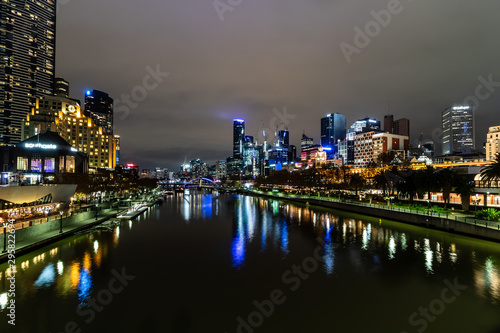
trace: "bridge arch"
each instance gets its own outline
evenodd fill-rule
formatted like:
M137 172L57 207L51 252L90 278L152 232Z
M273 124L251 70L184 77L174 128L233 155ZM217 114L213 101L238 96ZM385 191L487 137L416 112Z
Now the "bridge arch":
M201 177L202 178L197 178L193 179L186 183L181 187L186 188L191 188L198 187L213 188L220 189L221 187L212 180L207 178Z

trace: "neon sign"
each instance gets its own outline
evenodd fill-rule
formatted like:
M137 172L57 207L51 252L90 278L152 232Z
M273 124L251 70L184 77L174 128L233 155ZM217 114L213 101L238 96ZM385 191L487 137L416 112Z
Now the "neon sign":
M25 143L25 148L33 148L50 149L57 149L57 146L53 144L45 144L35 143L37 144L29 143Z
M453 110L469 110L470 108L470 106L456 106L458 107L453 107Z

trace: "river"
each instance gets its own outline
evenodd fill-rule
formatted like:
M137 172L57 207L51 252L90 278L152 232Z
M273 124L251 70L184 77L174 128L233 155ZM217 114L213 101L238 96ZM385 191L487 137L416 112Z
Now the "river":
M95 230L75 235L16 259L16 275L7 269L7 264L0 265L0 332L221 332L257 333L324 332L500 332L500 244L437 231L361 215L255 197L196 193L168 197L164 203L149 210L133 221L124 221L112 230ZM15 327L8 324L11 300L15 301ZM15 276L15 295L9 295L10 279Z

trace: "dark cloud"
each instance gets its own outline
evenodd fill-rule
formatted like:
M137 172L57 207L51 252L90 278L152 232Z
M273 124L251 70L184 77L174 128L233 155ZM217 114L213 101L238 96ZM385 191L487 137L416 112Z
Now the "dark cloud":
M141 85L149 67L159 66L171 74L123 119L115 121L115 131L122 136L122 156L124 161L134 161L144 167L167 166L175 170L185 159L200 158L211 162L231 155L232 117L246 118L248 132L256 136L262 128L268 127L274 115L273 107L297 116L289 124L293 143L298 144L303 130L318 141L320 118L330 112L346 113L349 124L365 116L384 117L390 99L390 112L397 117L410 117L414 138L422 131L425 137L431 137L432 129L440 127L440 112L449 105L462 102L468 95L474 95L481 76L499 81L498 61L500 53L496 34L500 27L497 14L500 10L500 3L489 1L449 0L401 0L401 13L392 16L390 24L382 29L359 54L354 54L348 64L339 46L342 42L354 44L355 26L363 29L373 18L370 12L386 9L389 1L351 1L245 0L231 12L226 12L222 23L211 1L119 1L73 0L59 8L57 26L57 74L71 81L73 97L83 98L83 91L88 88L106 91L116 100ZM477 112L477 145L482 146L488 126L500 124L496 105L500 102L500 86L498 91L481 103Z

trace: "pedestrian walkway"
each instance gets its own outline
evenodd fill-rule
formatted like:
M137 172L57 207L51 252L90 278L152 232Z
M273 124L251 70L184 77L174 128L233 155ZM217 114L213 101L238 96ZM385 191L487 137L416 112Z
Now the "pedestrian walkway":
M63 225L61 234L60 230L49 231L39 235L31 237L25 240L15 242L15 249L16 257L20 255L33 250L37 248L64 238L70 236L76 232L98 225L124 211L120 209L118 214L116 209L104 211L96 217L89 218L74 222L68 225L65 225L64 220L62 222ZM9 258L7 253L2 253L0 256L0 263L5 261ZM4 238L4 235L0 236ZM3 251L3 246L1 250Z
M51 243L72 235L76 232L87 229L102 223L109 219L127 213L131 208L130 203L122 202L118 207L110 205L108 209L102 209L106 207L99 206L100 210L98 210L96 215L91 210L70 215L66 215L67 217L62 219L62 234L59 227L55 230L43 232L37 235L29 236L24 239L15 241L15 255L16 257ZM3 252L5 235L0 234L0 263L4 262L8 260L8 253ZM152 207L160 197L154 196L147 199L147 206ZM22 228L22 232L29 232L32 227ZM60 223L59 219L45 223ZM81 218L80 214L87 214L88 218ZM135 217L143 211L130 215ZM71 220L70 224L67 220Z
M476 218L472 216L457 212L445 213L440 213L432 211L433 210L424 211L416 209L397 207L391 205L367 203L348 199L340 199L329 197L298 195L266 192L255 190L249 190L249 192L259 195L263 195L277 198L297 200L305 201L309 200L313 200L331 202L362 207L367 207L398 212L423 216L430 216L445 219L494 230L500 230L500 223L493 221L487 221Z

